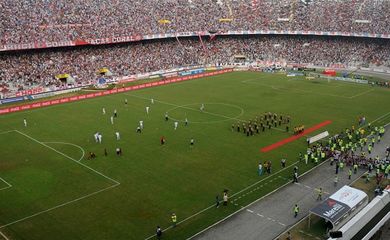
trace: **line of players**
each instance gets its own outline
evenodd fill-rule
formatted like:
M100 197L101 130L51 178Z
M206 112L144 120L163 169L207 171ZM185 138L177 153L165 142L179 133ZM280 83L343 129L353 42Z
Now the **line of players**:
M285 115L269 112L267 112L259 116L256 116L255 119L250 120L246 122L237 122L236 124L232 124L232 132L236 130L237 132L241 132L241 131L248 136L252 136L255 133L259 134L261 130L263 132L267 129L271 129L272 127L277 128L277 127L283 125L281 124L286 124L286 132L290 131L289 130L289 126L291 119L289 115Z

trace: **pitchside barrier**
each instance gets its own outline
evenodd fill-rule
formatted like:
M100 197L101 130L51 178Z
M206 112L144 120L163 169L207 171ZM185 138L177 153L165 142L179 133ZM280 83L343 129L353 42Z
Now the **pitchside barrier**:
M169 79L163 80L156 82L148 83L121 88L94 93L86 94L82 95L51 100L18 106L6 108L4 109L0 109L0 115L5 114L22 111L44 107L49 106L71 102L86 99L109 95L123 92L135 90L163 85L184 81L206 77L218 75L234 71L231 69L219 70L219 71L204 73L193 75L180 77L176 77Z

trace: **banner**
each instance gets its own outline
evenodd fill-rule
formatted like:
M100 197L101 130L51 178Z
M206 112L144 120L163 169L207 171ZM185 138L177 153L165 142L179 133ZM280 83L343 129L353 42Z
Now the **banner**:
M69 97L41 102L12 107L0 109L0 115L15 112L36 108L38 108L52 105L59 104L76 101L91 98L108 95L113 94L120 92L135 90L144 88L148 87L152 87L162 85L183 81L200 78L204 77L217 75L226 73L234 71L231 69L218 70L219 71L200 74L183 77L178 77L157 82L142 84L119 89L108 90L103 92L91 93L77 96ZM23 99L23 97L20 98Z
M326 132L323 132L315 136L308 138L308 143L311 144L328 136L329 136L329 135L328 131L324 131Z
M35 88L26 90L23 90L16 92L15 96L18 97L27 95L31 95L40 93L45 92L46 89L43 87L39 87Z
M333 223L333 225L343 218L348 215L350 210L352 211L362 204L364 201L368 201L368 197L366 193L358 189L347 186L344 186L328 198L327 200L313 208L310 212L327 220Z
M34 49L58 47L72 46L91 45L109 44L118 43L129 42L153 39L158 39L197 36L210 36L209 31L201 31L199 32L185 32L171 33L144 35L137 34L133 35L92 39L84 39L72 41L44 42L31 42L16 44L8 44L0 45L0 51L8 51L19 50ZM220 31L214 35L216 36L223 35L227 36L228 35L303 35L332 36L364 37L367 38L377 38L390 39L390 34L377 34L361 33L339 32L308 31L285 31L277 30L279 31L271 30L246 30L244 31L226 31L224 32ZM341 68L336 66L332 68Z

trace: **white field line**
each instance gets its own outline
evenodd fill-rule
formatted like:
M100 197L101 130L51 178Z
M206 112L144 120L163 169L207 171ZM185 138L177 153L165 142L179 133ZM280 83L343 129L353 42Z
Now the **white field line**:
M0 229L1 229L14 224L34 217L42 214L65 206L76 202L90 197L100 193L116 187L120 185L121 184L117 181L93 169L86 165L81 163L69 156L51 147L46 144L41 142L30 136L17 130L15 130L15 131L24 136L50 149L71 160L82 166L107 179L113 182L114 182L114 184L110 186L100 190L96 191L75 199L50 208L25 217L6 224L1 226L0 225Z
M79 160L76 161L81 161L85 155L85 153L84 149L80 146L72 143L62 142L43 142L41 143L50 144L59 144L70 145L76 147L80 149L82 153L82 155Z
M0 231L0 235L6 240L10 240L7 236Z
M385 114L370 122L371 124L376 122L380 120L388 115L390 115L390 112L389 112Z
M24 133L17 130L16 131L16 132L46 147L69 159L82 166L99 175L115 183L116 184L120 184L119 182L115 180L92 168L84 164L69 156L53 148L42 142L41 142L34 138Z
M6 224L1 226L0 225L0 229L1 229L14 224L34 217L42 214L65 206L76 202L90 197L102 192L109 190L109 189L117 187L119 184L119 183L94 192L83 196L72 200L59 205L53 207L36 213L26 217L20 219Z
M0 191L3 190L7 189L12 187L13 186L2 178L0 176L0 180L4 182L7 186L8 187L0 188ZM10 130L8 131L0 132L0 136L2 134L5 134L10 133L16 131L14 130ZM1 231L0 233L1 235Z
M254 183L235 193L230 196L230 198L232 198L237 195L258 184L270 178L271 177L273 177L283 171L293 166L299 162L298 160L297 162L295 162L289 166L278 171ZM215 204L213 204L208 207L203 209L192 215L184 219L177 223L177 225L178 225L208 210L212 208L215 208ZM154 235L152 235L144 239L147 240L152 238L156 236ZM163 229L163 233L164 232L172 228L172 226L167 227L169 228ZM289 181L288 184L290 183Z
M281 236L285 234L289 231L295 227L303 221L308 217L308 214L306 215L301 219L299 221L292 225L287 229L276 237L275 236L274 240L278 240L280 237ZM363 173L349 184L349 186L350 186L358 180L368 172L369 171L367 171Z
M167 102L154 99L155 102L159 102L164 104L176 107L190 110L204 113L228 119L244 121L244 120L236 118L236 117L225 116L225 115L214 113L206 111L202 111L199 109L187 107L184 105L178 105ZM150 98L143 97L136 95L128 94L124 94L126 95L141 99L150 100ZM224 104L233 106L237 108L238 106L233 105L229 104ZM243 110L240 106L242 113L243 111ZM211 102L210 104L212 104Z
M255 82L250 82L253 80L258 80L256 79L250 79L242 81L242 83L247 83L252 84L269 87L275 90L280 91L287 91L287 92L291 90L299 91L304 93L308 93L318 95L328 96L337 97L348 99L352 99L359 96L363 95L370 92L374 91L376 89L371 89L357 94L349 97L339 95L324 93L319 92L315 91L306 90L297 88L287 88L279 87L271 85Z
M361 96L367 93L374 91L376 89L371 89L366 91L365 91L355 95L349 97L347 97L351 99L356 97Z
M231 117L220 114L213 113L205 111L202 111L199 109L194 108L186 107L186 105L179 105L167 102L154 99L155 102L160 102L160 103L176 107L177 108L182 108L190 110L204 113L220 117L225 118L229 120L236 120L244 122L248 122L248 121L241 119L237 117ZM150 98L143 97L136 95L128 94L124 94L126 95L141 99L150 100ZM285 132L285 130L278 128L270 127L273 129L280 131ZM240 116L243 114L244 110L240 107L242 111L239 116ZM229 104L225 104L228 105L234 106L237 108L238 106L233 105ZM196 122L194 123L198 123L200 122Z
M244 114L244 109L241 107L237 105L222 103L207 103L205 104L216 105L223 105L232 107L240 110L240 112L237 116L233 117L231 117L219 114L209 112L205 111L201 111L200 109L190 108L186 106L195 105L200 105L203 103L196 103L181 105L177 105L169 103L170 105L175 106L174 108L167 110L168 114L171 110L172 111L179 108L189 109L195 111L204 113L214 115L225 118L228 120L234 120L234 119L243 121L245 121L238 118ZM191 123L212 123L225 121L227 120L219 120L215 121L202 122L188 121ZM169 117L173 120L181 122L185 122L183 120L173 119L175 118ZM168 104L165 102L157 101L164 104ZM133 97L137 97L138 96L132 95Z
M308 91L310 90L305 90L297 88L287 88L279 87L271 85L255 82L251 82L251 80L256 80L254 79L249 79L241 82L246 83L258 85L268 87L281 92L290 92L290 90L300 91L300 92L304 93L308 93L317 95L321 95L328 96L344 98L349 98L347 97L338 95L330 94L326 94L318 92Z
M300 183L293 183L296 185L307 188L311 190L313 190L317 192L319 191L319 188L314 187ZM323 191L323 194L330 195L330 193L326 191Z
M7 186L8 187L1 188L0 191L3 190L7 189L12 187L13 186L2 178L0 176L0 180L4 182Z
M277 220L270 217L265 216L257 212L252 211L254 210L247 209L245 210L253 214L268 220L268 221L273 222L280 225L285 226L287 225Z
M289 180L288 182L279 187L267 194L256 200L251 203L250 203L233 213L215 223L200 231L187 239L188 240L192 239L197 236L208 230L213 227L219 224L227 219L252 205L261 200L271 195L277 191L292 183ZM298 179L302 177L316 169L322 165L328 162L328 160L325 160L325 161L316 166L309 170L304 173L298 177Z
M15 131L17 130L10 130L8 131L0 132L0 135L10 133Z

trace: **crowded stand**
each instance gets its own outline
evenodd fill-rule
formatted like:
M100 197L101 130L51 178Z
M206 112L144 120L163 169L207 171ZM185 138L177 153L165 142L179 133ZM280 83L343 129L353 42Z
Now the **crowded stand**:
M262 36L220 37L212 39L208 37L202 40L198 38L188 38L146 41L132 43L71 48L64 48L4 53L0 55L0 85L3 93L24 90L40 86L45 87L54 86L58 87L65 84L55 77L59 74L70 74L78 85L85 85L96 82L99 76L98 70L105 67L112 73L112 77L119 77L185 66L203 65L207 64L226 65L234 63L236 56L244 56L246 62L267 61L306 64L328 67L334 64L341 64L345 66L380 65L390 67L390 41L377 39L322 37L288 36L273 36L266 35Z
M6 0L0 2L0 50L2 45L43 42L73 41L114 37L169 33L211 31L216 32L251 30L316 31L355 33L390 34L390 0L282 0L278 1L270 0L142 0L133 1L103 0L98 1L88 0L69 0L49 1L45 0L29 1L24 0L18 1Z

